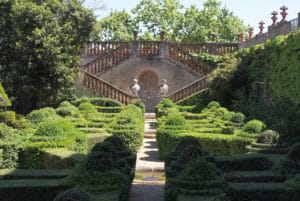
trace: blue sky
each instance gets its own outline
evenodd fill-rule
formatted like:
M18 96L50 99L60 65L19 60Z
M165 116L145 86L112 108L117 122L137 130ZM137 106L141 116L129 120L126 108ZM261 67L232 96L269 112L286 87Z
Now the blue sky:
M275 10L279 13L282 5L288 6L288 14L286 19L289 20L297 18L298 14L300 11L300 0L221 0L224 5L237 16L242 19L245 25L252 25L255 29L255 33L259 32L258 31L258 22L262 20L267 23L265 24L269 26L272 22L270 13ZM99 17L103 17L108 14L112 10L122 10L124 9L129 11L138 4L139 0L86 0L88 5L92 5L94 1L97 3L102 2L105 6L105 8L98 12ZM185 7L189 7L192 4L196 5L199 8L201 8L203 3L206 0L179 0ZM281 17L278 18L281 19Z

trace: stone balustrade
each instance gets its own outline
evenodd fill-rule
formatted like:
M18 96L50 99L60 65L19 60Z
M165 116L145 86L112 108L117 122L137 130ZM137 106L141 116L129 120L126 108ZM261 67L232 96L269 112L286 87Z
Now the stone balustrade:
M177 45L175 44L169 44L169 54L170 58L174 59L174 60L179 62L185 65L186 67L203 76L211 72L212 69L211 69L209 65L202 62L194 56L184 50Z
M187 86L184 87L176 91L169 95L168 96L173 102L177 102L199 91L203 89L208 87L209 84L207 80L209 76L210 75L206 75L206 76L200 79L193 82Z
M98 95L109 98L117 100L124 104L128 104L132 98L129 94L122 90L116 87L96 76L88 72L81 69L80 68L79 75L79 80L83 85L86 88L94 91L96 95Z
M129 57L132 53L131 54L131 49L127 46L124 45L124 46L118 48L111 51L105 55L103 55L88 63L80 66L80 68L92 74L100 74L105 72L110 68L117 65L124 60Z

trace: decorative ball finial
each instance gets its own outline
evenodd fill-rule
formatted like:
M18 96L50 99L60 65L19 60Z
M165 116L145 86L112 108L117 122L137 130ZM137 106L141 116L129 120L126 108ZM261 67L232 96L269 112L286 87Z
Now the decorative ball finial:
M281 22L286 22L286 20L285 19L288 13L285 11L289 9L287 7L283 5L283 6L279 9L283 11L279 13L282 15L282 19Z
M273 22L271 26L276 26L276 21L278 18L277 19L278 12L276 11L274 11L271 13L272 17L271 18Z
M254 28L251 26L248 28L249 39L251 39L253 35Z
M264 21L260 21L259 24L260 26L259 27L260 31L259 34L262 34L263 32L265 22Z

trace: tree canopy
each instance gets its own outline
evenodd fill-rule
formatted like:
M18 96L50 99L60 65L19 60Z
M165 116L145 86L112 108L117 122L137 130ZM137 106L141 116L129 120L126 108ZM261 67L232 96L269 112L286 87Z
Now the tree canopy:
M89 38L95 20L91 11L81 6L78 0L37 0L29 1L7 0L2 0L0 4L0 78L8 93L14 100L13 105L17 111L25 113L33 109L48 105L54 105L64 96L70 95L75 81L79 58L78 56L83 46Z
M98 21L99 33L95 39L104 40L131 40L133 30L139 30L139 38L143 40L157 40L159 37L159 32L163 30L166 34L166 38L171 41L181 41L204 42L209 41L212 33L216 33L218 36L218 40L224 42L234 41L237 33L246 30L246 26L243 25L242 20L237 17L230 11L218 0L208 0L203 3L203 7L200 9L193 5L187 8L186 8L177 0L141 0L130 12L124 11L113 11L106 17Z

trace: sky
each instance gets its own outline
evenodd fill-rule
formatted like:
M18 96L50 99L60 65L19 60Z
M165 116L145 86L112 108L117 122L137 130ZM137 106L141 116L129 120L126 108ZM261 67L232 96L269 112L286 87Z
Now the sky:
M280 14L280 7L284 6L288 7L286 20L290 20L296 18L300 12L300 0L221 0L222 4L228 8L228 10L232 11L234 15L242 19L244 24L254 27L254 31L256 34L259 30L258 26L258 22L262 20L266 23L265 26L268 26L272 24L271 16L271 12L276 11ZM104 9L98 10L97 14L99 18L105 17L111 10L125 10L129 11L137 5L141 0L86 0L86 5L89 5L89 7L97 7L97 4L101 4L104 5ZM205 0L180 0L178 1L186 7L189 7L193 4L201 9L202 5ZM278 16L279 20L281 19L281 16ZM96 6L93 4L96 3Z

